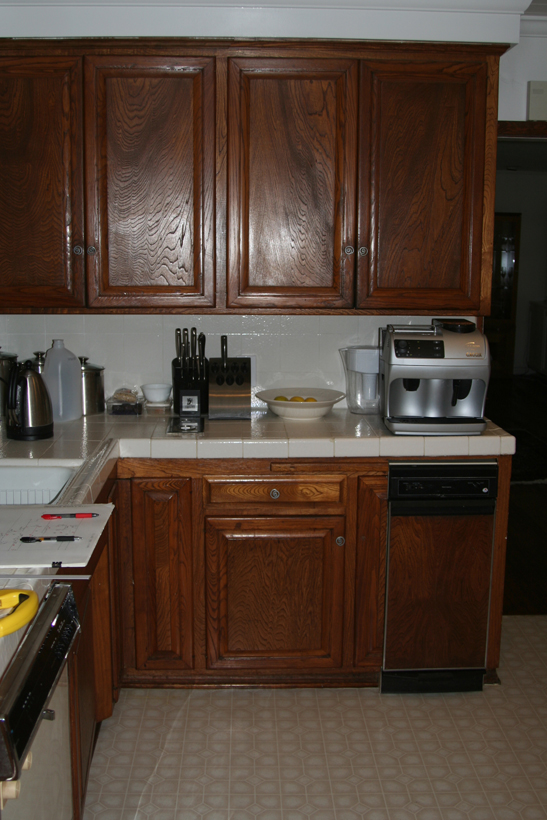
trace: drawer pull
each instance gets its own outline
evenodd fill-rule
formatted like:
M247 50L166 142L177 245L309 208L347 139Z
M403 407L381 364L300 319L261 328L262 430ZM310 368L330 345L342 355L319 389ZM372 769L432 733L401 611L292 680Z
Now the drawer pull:
M280 491L274 488L270 492L270 497L273 499L278 499L280 496Z

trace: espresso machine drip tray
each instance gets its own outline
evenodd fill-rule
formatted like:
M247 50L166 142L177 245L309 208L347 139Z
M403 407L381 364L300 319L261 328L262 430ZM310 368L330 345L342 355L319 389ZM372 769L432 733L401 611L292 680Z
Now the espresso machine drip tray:
M385 417L384 422L389 430L399 435L479 435L485 430L487 421L483 418L468 418L464 417L451 419L442 417L417 418L413 417Z
M384 423L391 432L401 435L479 435L486 429L484 409L490 374L490 358L487 339L470 320L433 319L430 325L389 325L381 330L380 347L380 405Z

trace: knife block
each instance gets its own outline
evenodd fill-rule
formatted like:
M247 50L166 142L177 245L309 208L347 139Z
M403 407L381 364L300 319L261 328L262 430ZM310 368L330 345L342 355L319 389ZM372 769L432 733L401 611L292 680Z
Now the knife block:
M247 357L236 357L234 358L210 358L209 363L209 397L208 414L210 420L219 419L251 419L251 359Z
M172 362L173 407L174 412L179 416L181 412L180 402L181 400L181 389L199 390L200 394L201 415L207 415L209 404L209 381L208 377L209 363L205 358L205 365L203 369L203 373L199 375L181 366L179 358L174 358Z

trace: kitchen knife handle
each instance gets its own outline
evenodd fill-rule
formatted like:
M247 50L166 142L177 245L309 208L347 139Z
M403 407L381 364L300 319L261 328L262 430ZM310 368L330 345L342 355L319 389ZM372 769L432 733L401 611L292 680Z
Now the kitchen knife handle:
M227 335L222 335L221 338L221 349L222 369L226 372L228 365L227 342Z
M182 332L179 327L176 331L176 356L179 362L179 366L182 366Z
M200 376L202 380L206 378L205 367L205 347L206 339L205 334L201 332L198 337L198 356Z
M188 329L184 327L183 334L183 344L182 361L183 369L188 369L189 349L189 344Z

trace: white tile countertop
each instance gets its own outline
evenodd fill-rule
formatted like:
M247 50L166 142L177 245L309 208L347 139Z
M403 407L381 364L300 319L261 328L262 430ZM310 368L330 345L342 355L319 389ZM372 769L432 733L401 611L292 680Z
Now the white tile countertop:
M32 459L37 463L88 463L109 438L117 451L110 453L111 457L167 458L219 458L400 457L495 456L515 453L515 438L489 420L484 434L477 436L397 436L388 431L379 416L353 414L346 409L332 411L321 419L305 421L282 419L269 411L254 411L250 420L205 421L204 433L167 434L169 417L165 416L112 416L105 414L85 417L79 420L56 425L54 438L35 442L20 442L6 439L4 432L0 441L0 463L9 464L13 460Z

